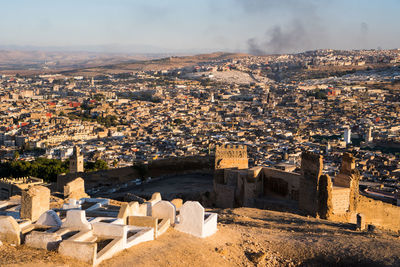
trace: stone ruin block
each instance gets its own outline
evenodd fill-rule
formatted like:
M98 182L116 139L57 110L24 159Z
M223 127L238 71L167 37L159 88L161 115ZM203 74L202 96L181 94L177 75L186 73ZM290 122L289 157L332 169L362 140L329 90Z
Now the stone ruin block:
M71 198L79 200L79 199L84 198L89 198L85 191L84 180L80 177L75 179L74 180L67 183L64 187L64 197L72 199Z
M261 177L262 173L262 171L261 173L262 167L254 167L248 170L246 177L245 177L241 175L240 177L244 177L240 180L242 181L238 184L242 184L242 188L238 188L237 190L239 194L239 197L242 196L242 199L240 199L241 205L247 207L254 207L254 205L255 199L261 195L263 191L263 181Z
M217 214L205 212L204 209L199 202L195 201L187 201L181 208L178 222L175 226L176 230L202 238L213 235L217 230Z
M335 177L334 182L334 186L349 188L350 192L349 193L349 212L354 212L357 210L359 191L359 185L360 175L358 171L355 167L355 159L353 155L349 153L344 153L342 157L342 163L341 168L339 174Z
M342 163L340 171L340 173L348 174L351 175L353 170L354 170L356 166L355 161L355 157L350 153L344 153L342 157Z
M366 228L366 219L364 214L358 213L356 217L357 219L357 230L364 231Z
M333 213L336 214L344 214L349 211L350 203L350 188L340 187L333 187L332 192L332 197Z
M334 211L335 209L335 203L333 203L333 192L332 190L333 188L331 179L329 175L321 175L319 184L318 193L318 203L319 205L318 210L318 214L320 218L325 219L329 219L329 218Z
M335 178L334 181L334 185L337 186L350 188L352 185L353 180L357 179L358 180L359 179L358 174L355 167L355 159L353 155L349 153L344 153L342 157L342 161L341 166L339 173Z
M32 186L27 190L22 192L21 204L20 219L28 219L33 222L37 220L40 216L50 208L50 190L43 186Z
M302 153L301 168L301 173L299 193L299 208L305 211L309 214L313 216L317 216L319 206L318 203L318 189L320 176L322 175L323 165L323 156L307 151Z

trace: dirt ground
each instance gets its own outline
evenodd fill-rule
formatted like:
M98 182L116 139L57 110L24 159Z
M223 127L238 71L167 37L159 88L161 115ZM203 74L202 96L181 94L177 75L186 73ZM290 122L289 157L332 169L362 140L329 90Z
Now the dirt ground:
M126 193L131 193L147 199L151 198L152 194L155 192L160 192L163 199L170 200L177 198L181 198L185 200L195 200L204 192L213 192L213 174L208 174L196 173L194 174L176 175L157 179L157 178L148 183L144 183L138 186L134 185L119 190L108 195L101 191L95 194L94 196L114 198L115 199L122 199Z
M201 239L176 231L171 228L157 240L140 244L118 254L111 259L103 262L100 266L236 266L400 266L400 239L398 234L383 232L370 233L354 231L354 225L331 222L284 212L279 212L249 208L240 208L236 209L214 210L219 213L218 233L208 238ZM0 249L0 266L89 266L84 263L62 257L55 252L50 252L28 248L25 246L13 247L4 244Z

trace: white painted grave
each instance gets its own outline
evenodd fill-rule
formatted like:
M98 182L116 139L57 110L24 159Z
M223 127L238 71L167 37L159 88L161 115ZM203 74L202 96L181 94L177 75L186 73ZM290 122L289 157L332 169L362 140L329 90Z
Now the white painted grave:
M170 223L173 224L175 224L176 216L176 209L174 205L171 202L162 200L158 202L152 207L152 217L160 219L170 219Z
M176 230L196 236L202 238L213 235L217 230L217 213L206 213L200 203L196 201L188 201L183 204L180 210L179 221L175 226Z
M73 230L88 230L92 228L91 224L87 221L86 216L86 212L82 210L67 210L67 215L64 222L63 222L61 227L64 228L69 228Z
M61 227L62 223L61 219L59 217L56 212L52 210L48 210L48 211L44 213L41 215L36 223L36 224L41 225L59 227Z

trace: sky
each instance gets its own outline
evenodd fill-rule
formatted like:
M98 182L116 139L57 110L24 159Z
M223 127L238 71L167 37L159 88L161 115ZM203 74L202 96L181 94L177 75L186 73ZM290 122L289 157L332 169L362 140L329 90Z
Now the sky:
M380 49L400 48L400 0L209 0L50 0L8 0L1 3L0 30L0 48L79 50L110 52L155 53L159 52L188 53L196 53L217 51L236 52L243 52L255 54L292 53L316 49Z

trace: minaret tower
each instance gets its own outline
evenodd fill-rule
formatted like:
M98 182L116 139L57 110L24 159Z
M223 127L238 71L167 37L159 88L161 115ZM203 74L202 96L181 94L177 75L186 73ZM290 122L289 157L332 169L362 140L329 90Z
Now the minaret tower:
M77 146L75 146L73 151L73 155L70 158L70 162L69 169L70 173L75 173L84 172L84 169L83 156L80 151L80 148Z

